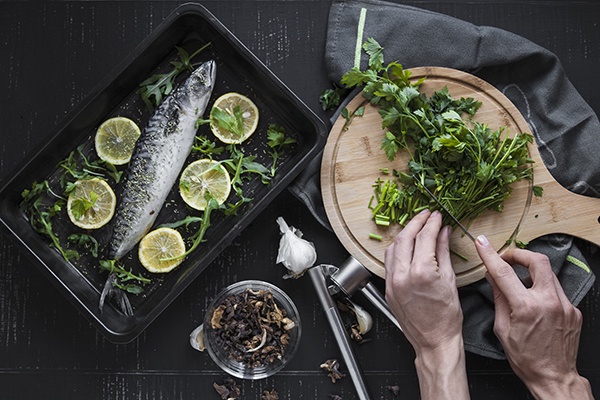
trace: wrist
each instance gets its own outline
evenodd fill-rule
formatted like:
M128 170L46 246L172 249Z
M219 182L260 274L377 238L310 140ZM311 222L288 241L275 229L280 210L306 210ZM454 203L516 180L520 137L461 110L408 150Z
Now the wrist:
M550 382L544 381L532 383L524 382L536 400L540 400L557 399L565 399L569 398L574 399L579 399L583 400L594 399L589 382L586 378L581 376L576 372L562 376L559 380L555 380Z
M416 349L417 355L415 361L415 365L418 375L422 400L431 399L469 399L469 395L465 361L464 345L461 334L436 348Z

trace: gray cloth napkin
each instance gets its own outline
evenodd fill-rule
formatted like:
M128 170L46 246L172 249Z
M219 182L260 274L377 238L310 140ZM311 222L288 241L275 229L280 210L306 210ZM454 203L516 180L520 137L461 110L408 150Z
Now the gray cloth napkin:
M405 68L420 66L439 66L455 68L474 74L495 86L515 104L527 121L535 137L543 160L556 180L570 191L590 196L600 197L595 188L600 188L600 126L597 116L568 80L556 55L524 38L494 27L478 26L455 18L413 7L374 0L356 1L338 1L333 2L330 10L326 54L326 63L330 79L339 84L342 75L359 62L362 70L367 67L367 56L356 49L368 38L373 37L383 46L386 63L397 59ZM574 305L578 304L594 283L595 277L589 266L599 267L600 257L595 248L586 242L563 235L549 235L531 242L529 248L547 255L568 297ZM491 286L483 280L460 289L459 293L464 314L464 334L465 346L468 351L491 358L502 359L506 357L493 331L494 310ZM330 229L324 210L320 190L320 169L321 157L317 157L293 183L289 189L304 202L318 220ZM355 90L346 100L353 97Z

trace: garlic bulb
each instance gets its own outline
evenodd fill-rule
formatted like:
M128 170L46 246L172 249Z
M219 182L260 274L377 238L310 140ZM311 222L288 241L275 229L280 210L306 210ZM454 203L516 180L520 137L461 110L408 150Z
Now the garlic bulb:
M276 262L281 263L288 269L288 273L284 277L285 279L290 278L298 278L303 275L305 271L312 267L315 263L317 258L315 247L312 243L302 239L302 232L293 227L289 226L282 217L278 217L276 221L279 225L282 236L280 240L278 253Z

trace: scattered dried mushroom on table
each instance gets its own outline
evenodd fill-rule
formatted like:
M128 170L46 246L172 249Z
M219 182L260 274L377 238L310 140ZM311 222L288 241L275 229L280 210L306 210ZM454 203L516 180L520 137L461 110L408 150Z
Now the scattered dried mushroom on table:
M340 365L337 359L329 359L320 365L320 367L328 372L328 376L332 381L332 383L336 383L336 381L346 376L345 374L339 371Z
M211 325L216 335L216 345L224 348L229 357L243 364L249 368L254 368L275 362L282 359L290 340L290 331L295 327L295 323L288 317L286 310L278 307L270 290L259 290L255 291L248 289L239 294L234 294L226 298L214 311L211 320Z
M274 389L270 390L272 391L265 390L261 396L261 400L279 400L278 392Z
M389 385L391 386L386 386L387 389L395 395L393 396L398 396L400 391L400 387L397 385Z
M237 383L231 378L228 378L224 380L223 384L213 383L214 388L221 397L221 399L226 400L234 400L241 399L241 390Z

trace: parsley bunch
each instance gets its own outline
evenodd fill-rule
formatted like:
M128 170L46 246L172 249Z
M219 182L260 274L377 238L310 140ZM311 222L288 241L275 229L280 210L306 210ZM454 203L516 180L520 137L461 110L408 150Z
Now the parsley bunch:
M488 125L472 120L482 103L472 98L453 99L446 87L428 97L419 91L419 87L426 78L410 83L411 73L395 62L384 65L383 48L371 37L362 47L369 56L368 68L363 71L355 66L343 76L342 83L348 87L363 86L363 96L379 108L385 134L382 139L381 148L391 162L400 151L407 151L410 157L406 172L393 171L393 178L378 178L374 185L374 194L369 204L376 224L387 225L393 222L403 225L417 213L425 208L438 209L437 205L411 177L416 175L422 184L429 188L457 219L471 221L487 209L502 211L504 202L511 194L511 184L521 179L532 179L533 160L528 155L528 145L534 141L532 135L524 133L509 137L504 127L494 131ZM455 225L450 218L446 217L445 224ZM534 188L534 194L541 195L540 188Z

